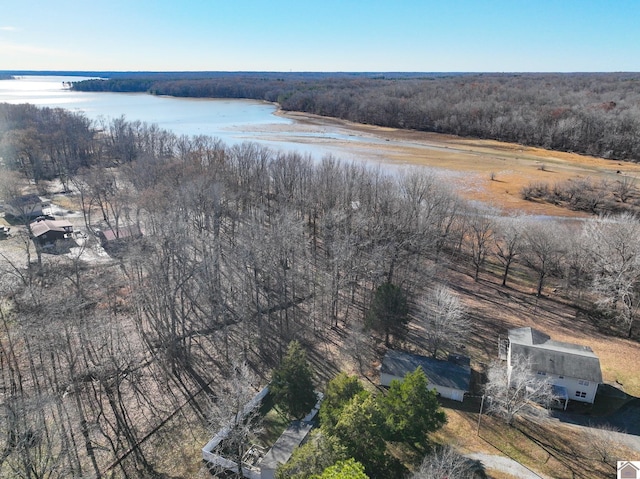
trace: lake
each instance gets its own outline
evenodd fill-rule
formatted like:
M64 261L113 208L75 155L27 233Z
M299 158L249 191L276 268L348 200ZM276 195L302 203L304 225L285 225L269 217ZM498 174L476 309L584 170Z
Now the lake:
M306 128L302 130L296 126L294 121L275 115L278 106L269 103L251 100L221 99L195 99L158 96L142 93L75 92L64 87L63 82L80 81L86 77L52 76L26 76L11 80L0 80L0 102L15 104L28 103L45 107L59 107L84 114L90 119L94 120L118 118L124 116L127 120L154 123L160 127L180 135L204 135L216 137L229 146L247 141L257 142L275 150L294 151L310 155L317 159L329 154L345 159L355 159L361 157L358 153L346 148L330 144L334 139L342 142L354 141L354 137L338 130ZM327 140L325 145L317 141L319 137Z

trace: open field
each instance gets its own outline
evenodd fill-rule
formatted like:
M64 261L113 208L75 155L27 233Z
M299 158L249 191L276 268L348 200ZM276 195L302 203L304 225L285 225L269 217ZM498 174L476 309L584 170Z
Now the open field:
M640 176L640 165L568 153L560 152L489 140L481 140L440 134L371 126L296 112L279 112L282 116L295 120L294 125L276 125L272 127L273 131L292 130L303 132L337 131L352 138L348 141L328 137L308 136L305 141L325 145L329 144L358 152L358 156L391 165L416 165L428 167L448 177L461 195L470 200L480 201L507 211L522 211L528 214L579 217L586 215L549 204L541 204L523 200L520 194L522 187L534 182L545 182L551 185L572 178L587 178L614 181L624 175L635 178ZM302 141L297 135L295 141Z

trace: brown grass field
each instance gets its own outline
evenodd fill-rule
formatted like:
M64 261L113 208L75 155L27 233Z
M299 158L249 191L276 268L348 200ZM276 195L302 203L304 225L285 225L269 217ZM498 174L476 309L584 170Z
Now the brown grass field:
M554 205L536 203L523 200L520 195L521 189L533 182L545 182L551 185L572 178L583 178L615 180L623 175L640 178L640 165L569 153L560 152L489 140L482 140L432 133L379 127L295 112L279 112L282 116L296 121L293 125L274 126L273 130L300 132L336 132L355 138L350 141L313 137L295 137L295 141L335 146L351 153L356 152L361 158L377 161L383 164L425 166L451 178L452 186L465 198L486 203L506 211L521 211L527 214L561 216L584 216L586 214L568 210Z

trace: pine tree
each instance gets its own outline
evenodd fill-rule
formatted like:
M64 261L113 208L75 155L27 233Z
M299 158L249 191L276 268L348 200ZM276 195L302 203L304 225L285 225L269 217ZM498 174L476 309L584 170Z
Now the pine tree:
M274 371L273 378L270 387L270 391L274 398L276 404L293 417L298 419L303 417L310 411L317 401L312 380L312 373L304 351L298 341L292 341L289 345L287 353L279 368Z

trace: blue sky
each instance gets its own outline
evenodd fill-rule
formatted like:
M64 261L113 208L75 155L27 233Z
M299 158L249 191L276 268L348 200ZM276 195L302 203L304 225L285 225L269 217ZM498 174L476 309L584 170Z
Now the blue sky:
M3 0L0 12L0 70L158 70L162 71L199 70L235 71L504 71L640 71L640 0L389 0L385 1L371 0L171 0Z

